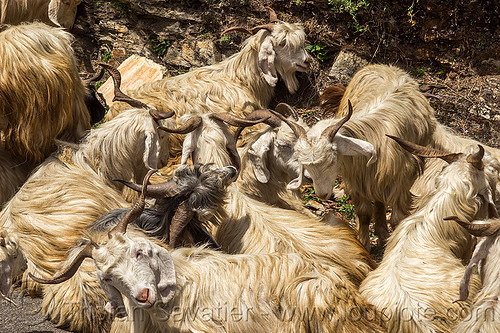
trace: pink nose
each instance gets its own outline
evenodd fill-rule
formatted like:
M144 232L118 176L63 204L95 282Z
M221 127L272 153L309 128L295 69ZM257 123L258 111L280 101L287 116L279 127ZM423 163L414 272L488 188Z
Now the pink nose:
M151 298L151 294L149 289L147 288L145 288L139 291L139 292L135 297L136 300L140 303L148 303L152 304Z

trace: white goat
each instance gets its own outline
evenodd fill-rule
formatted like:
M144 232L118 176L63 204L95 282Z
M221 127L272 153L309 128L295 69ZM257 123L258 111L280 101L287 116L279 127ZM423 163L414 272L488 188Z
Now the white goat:
M343 119L327 119L319 121L307 131L296 124L288 121L298 138L295 148L295 156L312 178L317 195L324 199L331 195L336 178L340 175L356 207L356 211L359 218L359 236L365 246L369 246L368 228L373 211L375 221L375 231L382 243L388 236L386 221L386 204L393 207L391 221L394 226L409 213L411 200L410 188L423 166L423 162L398 148L385 134L395 135L423 145L429 144L436 125L433 110L426 99L419 90L417 82L403 71L393 66L371 65L361 70L354 76L346 90L339 108L340 114L348 113ZM301 182L294 182L291 186L296 187Z
M0 104L0 131L3 135L2 139L5 143L5 148L23 160L27 159L34 162L40 162L55 150L54 139L58 138L63 140L77 142L90 127L90 117L84 99L86 90L78 72L78 67L71 45L73 38L68 32L37 22L10 27L0 33Z
M472 258L465 272L460 285L460 298L456 301L465 301L468 297L469 291L470 275L478 264L481 277L482 287L471 308L470 314L455 327L454 332L461 333L479 333L500 332L500 324L498 317L500 306L498 301L500 288L500 281L498 278L498 269L500 266L500 239L499 234L500 226L500 222L499 218L482 221L464 222L455 217L450 218L455 220L473 235L481 238L477 245Z
M437 176L434 189L417 211L402 221L388 241L383 259L378 268L369 274L360 287L363 296L388 318L388 332L450 332L453 326L467 315L472 302L468 301L461 304L454 303L464 268L463 263L470 257L474 241L468 233L456 224L442 219L451 215L467 220L495 215L491 193L490 176L485 170L491 166L498 167L498 161L484 154L483 148L479 145L479 151L468 155L446 153L398 140L407 149L422 157L439 157L451 163ZM475 294L479 288L479 281L474 278L471 292Z
M0 190L0 209L4 203L10 199L22 185L26 180L34 167L32 162L22 161L15 157L7 151L0 148L0 184L2 184Z
M311 262L295 254L230 255L203 248L183 248L170 251L154 240L135 236L126 233L127 224L139 216L144 208L143 194L132 210L108 233L89 235L91 240L83 239L73 248L63 269L49 280L31 277L41 283L62 283L71 277L86 257L93 258L99 280L108 297L107 309L119 317L130 316L130 322L115 321L114 331L123 332L129 325L132 332L261 332L270 330L280 332L349 332L362 331L383 332L380 317L358 294L353 285L334 267ZM127 309L123 300L122 295L126 298ZM360 315L353 318L352 311Z
M45 23L58 26L61 26L70 30L74 23L76 15L77 7L81 2L83 0L0 0L0 24L17 24L29 21L40 20Z

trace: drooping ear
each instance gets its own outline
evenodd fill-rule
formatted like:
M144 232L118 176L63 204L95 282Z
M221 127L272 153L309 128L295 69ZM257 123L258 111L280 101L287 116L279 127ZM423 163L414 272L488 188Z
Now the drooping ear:
M61 26L67 29L71 29L74 23L76 15L77 7L81 0L65 0L67 1L59 0L51 0L48 6L48 16L51 22L58 26Z
M478 193L484 200L487 203L488 207L488 218L498 218L499 216L496 206L494 202L492 193L491 189L488 187L484 189L479 193Z
M270 173L267 164L267 153L269 152L270 148L274 141L275 136L275 132L269 132L264 134L257 140L253 143L248 151L249 160L253 167L255 176L259 182L263 183L267 183L270 178Z
M159 279L157 282L158 290L163 304L168 304L169 301L172 300L175 294L176 287L176 283L175 268L173 260L171 256L167 250L163 248L155 245L153 250L158 259L158 266L160 273Z
M111 285L101 280L98 273L98 279L102 288L104 291L108 300L105 306L105 310L114 316L118 318L122 318L128 316L123 300L121 293L117 289Z
M187 160L192 157L192 153L193 153L196 147L196 139L193 132L189 132L191 133L186 134L185 139L184 137L182 152L181 164L183 165L187 164ZM193 163L195 163L194 160Z
M302 186L303 183L304 169L303 165L301 164L299 168L299 176L288 183L287 188L289 190L299 190L300 186Z
M366 141L360 139L344 136L338 133L334 136L334 141L337 145L337 149L339 153L344 155L351 156L362 155L368 157L369 159L366 166L368 166L376 162L377 158L377 154L373 145Z
M144 163L147 168L151 170L153 169L157 169L158 160L160 147L158 134L154 132L146 132L145 141L145 148L143 158Z
M265 31L261 38L261 45L258 56L258 65L262 73L265 80L271 87L275 87L278 80L277 73L275 67L275 59L276 55L272 41L272 38L269 31Z

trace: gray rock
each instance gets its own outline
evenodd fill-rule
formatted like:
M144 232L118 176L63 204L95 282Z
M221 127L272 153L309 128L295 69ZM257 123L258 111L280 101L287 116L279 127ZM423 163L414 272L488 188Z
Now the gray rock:
M339 83L346 86L357 71L363 67L369 64L369 62L359 57L355 54L351 52L347 51L341 51L338 55L328 75L330 79L334 81L335 85Z

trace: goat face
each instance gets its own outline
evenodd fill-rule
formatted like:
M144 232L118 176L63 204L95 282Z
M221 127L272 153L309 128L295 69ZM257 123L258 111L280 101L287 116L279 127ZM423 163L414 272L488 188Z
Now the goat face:
M7 237L0 236L0 295L4 296L4 297L8 296L9 291L14 277L18 276L27 268L26 261L24 257L16 243L12 240Z
M93 250L92 254L97 270L97 276L110 301L107 308L122 314L122 302L118 296L116 290L129 299L131 303L138 307L149 308L160 302L166 305L174 297L176 285L175 271L172 259L167 250L143 238L133 239L125 234L115 234L103 245Z

